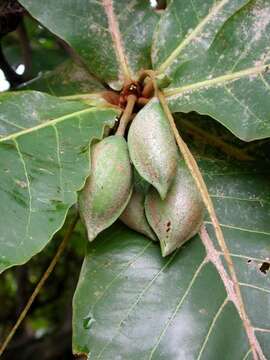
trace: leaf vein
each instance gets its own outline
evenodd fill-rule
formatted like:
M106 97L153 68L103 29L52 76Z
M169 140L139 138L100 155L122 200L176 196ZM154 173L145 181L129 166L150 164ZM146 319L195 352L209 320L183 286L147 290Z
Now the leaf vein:
M255 261L259 263L260 263L268 260L265 258L258 258L250 256L248 256L240 254L231 253L229 254L233 257L240 258L242 259ZM223 256L224 256L223 252L219 251L218 253Z
M270 232L266 232L257 230L253 230L245 228L241 228L236 226L225 224L221 224L220 222L220 226L222 227L229 228L237 230L242 231L253 233L261 234L266 235L270 235ZM205 224L211 224L211 225L213 224L209 221L204 221Z
M122 41L122 37L120 31L118 22L116 16L114 12L113 4L113 0L101 0L102 5L105 11L108 21L109 30L112 38L115 50L116 55L119 63L122 69L124 77L130 80L131 76L131 72L129 68L127 59L124 50Z
M260 77L264 85L267 89L268 90L270 90L270 84L267 82L262 73L261 72Z
M265 332L270 333L270 329L263 328L259 328L257 327L253 329L258 332Z
M228 302L228 298L227 296L221 305L213 318L206 336L204 340L198 355L197 360L200 360L204 350L206 346L212 332L217 321L225 306L226 306Z
M215 5L208 14L198 25L174 50L170 55L161 65L158 70L159 72L163 72L172 64L176 57L180 54L182 50L190 44L192 40L196 38L196 37L212 18L214 16L218 13L220 9L226 5L229 1L230 0L223 0L219 2L221 3Z
M169 259L164 265L157 273L145 288L144 288L136 299L136 300L128 310L125 316L124 317L117 326L117 331L113 337L104 347L101 351L97 358L97 360L101 358L100 357L109 345L115 338L119 333L122 326L125 320L127 319L134 309L138 304L144 295L150 288L156 280L172 261L178 253L179 249L169 258Z
M170 88L164 91L165 97L178 96L184 93L193 91L194 90L198 90L203 88L207 89L215 85L220 86L224 86L224 84L246 77L253 75L258 75L264 72L270 65L269 63L265 65L257 66L258 67L249 68L233 73L228 73L224 75L214 78L206 80L176 88Z
M63 167L61 161L60 146L60 142L58 130L55 124L53 124L53 128L55 133L56 143L56 151L58 164L59 170L59 185L60 187L62 200L64 200L64 196L63 179Z
M239 282L240 285L244 287L247 287L255 289L260 291L265 292L270 294L270 289L268 289L257 286L247 283Z
M0 139L0 143L9 140L13 140L20 136L28 134L53 125L61 122L74 117L91 112L93 112L97 111L97 108L88 108L83 110L82 110L62 116L58 118L44 122L33 127L18 132L7 136ZM105 109L98 108L98 111L108 111L108 108L103 108Z
M243 359L244 360L246 360L251 352L252 352L252 349L250 348L245 355Z
M152 244L150 241L142 250L141 252L140 252L126 264L124 268L114 277L110 283L106 286L104 291L92 306L92 312L93 312L95 307L101 300L105 295L117 279L127 271L137 260L141 258L141 257L145 252Z
M159 336L156 343L152 349L150 354L148 360L151 360L162 339L164 336L170 325L174 319L181 306L188 295L194 283L201 271L203 267L207 262L207 258L205 258L200 264L196 270L184 294L180 299L172 315L162 331Z
M232 90L227 87L225 83L224 87L228 94L243 108L249 112L251 116L255 116L253 117L259 121L257 122L263 122L263 120L259 118L258 117L249 107L242 103L232 91Z
M15 127L19 129L23 129L21 130L25 129L25 128L15 123L5 119L1 118L0 121L1 122L3 122L7 124Z
M25 232L26 237L29 237L29 231L31 222L32 206L32 196L30 184L30 180L28 174L25 161L22 153L19 146L18 142L14 139L13 138L14 145L15 143L16 149L18 154L24 170L25 179L26 179L28 193L29 201L29 206L28 217L26 227L26 234ZM23 245L24 241L24 237L22 237L22 240L20 245Z
M257 202L261 204L264 203L269 203L270 205L270 202L267 201L262 199L256 198L242 198L230 196L226 196L217 194L210 194L210 196L214 198L227 199L241 201L253 202Z

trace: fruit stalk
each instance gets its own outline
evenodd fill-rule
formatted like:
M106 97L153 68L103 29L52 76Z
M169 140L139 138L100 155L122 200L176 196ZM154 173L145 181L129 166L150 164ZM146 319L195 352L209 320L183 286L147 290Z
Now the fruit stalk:
M119 126L116 132L116 135L119 135L124 136L126 128L129 122L130 121L134 106L136 102L137 98L134 94L132 94L128 96L127 101L127 105L121 117Z

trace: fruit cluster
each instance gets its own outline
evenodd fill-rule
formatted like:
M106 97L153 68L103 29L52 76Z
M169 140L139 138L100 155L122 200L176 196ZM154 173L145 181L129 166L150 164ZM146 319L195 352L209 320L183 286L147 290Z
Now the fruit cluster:
M155 241L160 241L162 255L167 256L198 232L203 219L204 207L202 199L190 173L178 152L174 138L169 125L165 118L161 107L157 107L155 112L152 108L146 122L147 105L134 118L129 129L127 139L118 134L107 137L92 146L91 151L91 173L79 197L79 207L81 217L86 227L89 241L93 241L98 234L113 223L118 218L130 228L143 234ZM135 180L139 176L149 184L147 191L142 191ZM134 177L134 167L136 172Z

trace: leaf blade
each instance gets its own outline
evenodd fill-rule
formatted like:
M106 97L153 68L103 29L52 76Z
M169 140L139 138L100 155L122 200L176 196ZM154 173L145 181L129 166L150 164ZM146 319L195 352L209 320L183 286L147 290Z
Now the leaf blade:
M85 104L77 102L69 102L48 96L44 94L32 92L20 92L14 98L13 94L5 94L0 106L4 111L1 116L7 118L13 114L15 104L20 106L21 114L17 114L17 120L24 129L14 132L14 128L0 120L2 137L0 138L1 178L1 211L3 215L1 219L0 254L0 271L14 265L22 264L44 247L54 234L63 224L68 210L76 201L76 192L83 186L85 179L89 173L89 142L102 137L105 126L112 126L116 115L120 113L115 109L101 108L88 108ZM34 110L36 116L30 118ZM59 116L61 112L65 115Z
M184 62L188 61L198 56L206 51L211 45L216 35L228 18L241 8L247 4L250 0L242 0L238 1L222 0L218 2L210 0L204 2L203 4L199 1L181 1L175 0L170 2L165 14L161 19L159 25L158 30L155 35L152 51L152 60L158 72L163 73L163 72L170 73ZM169 42L168 49L163 44Z
M102 80L108 82L121 81L125 78L129 79L134 77L137 71L150 66L150 49L153 31L159 16L151 8L149 2L138 0L133 1L128 5L124 0L118 1L106 0L94 1L83 0L76 4L72 2L58 1L57 6L53 0L50 0L43 4L41 2L37 7L37 2L32 0L21 0L22 5L36 18L53 32L71 45L85 61L92 73ZM75 25L79 18L79 26Z
M53 70L44 72L42 74L21 86L20 89L25 90L32 90L44 92L54 96L66 96L76 94L82 94L87 93L100 92L105 90L104 86L96 79L88 73L86 69L79 65L74 62L67 60Z
M166 91L171 110L184 112L195 111L201 114L207 114L220 122L242 140L248 141L270 137L269 102L270 79L269 70L269 49L267 45L269 41L270 17L270 10L268 2L263 0L258 0L248 4L229 19L218 34L209 50L201 57L182 65L175 73L173 82Z
M109 359L117 354L127 358L167 359L173 358L226 359L226 348L230 348L230 359L244 358L249 351L249 345L241 319L226 290L213 263L207 261L205 249L197 236L170 257L162 260L158 246L151 242L147 242L146 238L125 228L116 225L100 236L88 249L79 283L74 298L74 335L73 342L74 350L85 352L94 359ZM200 156L200 165L208 185L219 216L222 220L222 228L235 265L247 312L254 329L269 322L268 311L269 292L264 292L262 297L257 289L255 294L249 291L253 285L269 290L270 286L269 279L259 271L258 266L268 258L270 228L265 213L269 214L269 200L262 208L260 199L269 198L268 171L260 168L254 169L254 165L241 166L227 161ZM255 331L257 338L266 358L269 354L269 347L265 338L269 340L269 335L266 331L263 338ZM216 248L222 256L215 240L212 225L206 220L208 231ZM89 329L83 327L81 318L89 316L94 320ZM248 226L251 212L255 222ZM256 221L257 225L254 231L250 231ZM240 284L249 284L249 287Z

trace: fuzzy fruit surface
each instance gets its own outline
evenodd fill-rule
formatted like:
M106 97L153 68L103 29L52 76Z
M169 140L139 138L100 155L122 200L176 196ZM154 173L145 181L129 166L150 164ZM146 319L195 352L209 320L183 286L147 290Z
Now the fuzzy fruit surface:
M80 214L87 229L89 242L91 241L103 230L111 225L120 215L126 206L132 193L132 172L126 140L121 136L116 135L107 137L92 147L91 156L91 174L87 180L84 188L80 194L79 199L79 204Z
M120 217L121 221L130 228L136 231L145 235L152 240L157 241L157 238L148 223L146 218L144 209L145 195L142 193L133 189L133 193L127 206L124 211Z
M185 161L180 161L177 170L177 174L165 199L162 200L156 190L152 188L146 196L145 209L147 219L150 225L155 232L160 242L163 257L168 255L181 246L198 232L203 220L204 210L204 205L203 201L191 175L184 162Z
M157 190L162 198L164 199L176 173L178 154L176 144L174 138L161 106L158 102L155 102L145 106L137 115L132 122L128 135L128 143L131 160L141 177L154 186Z

